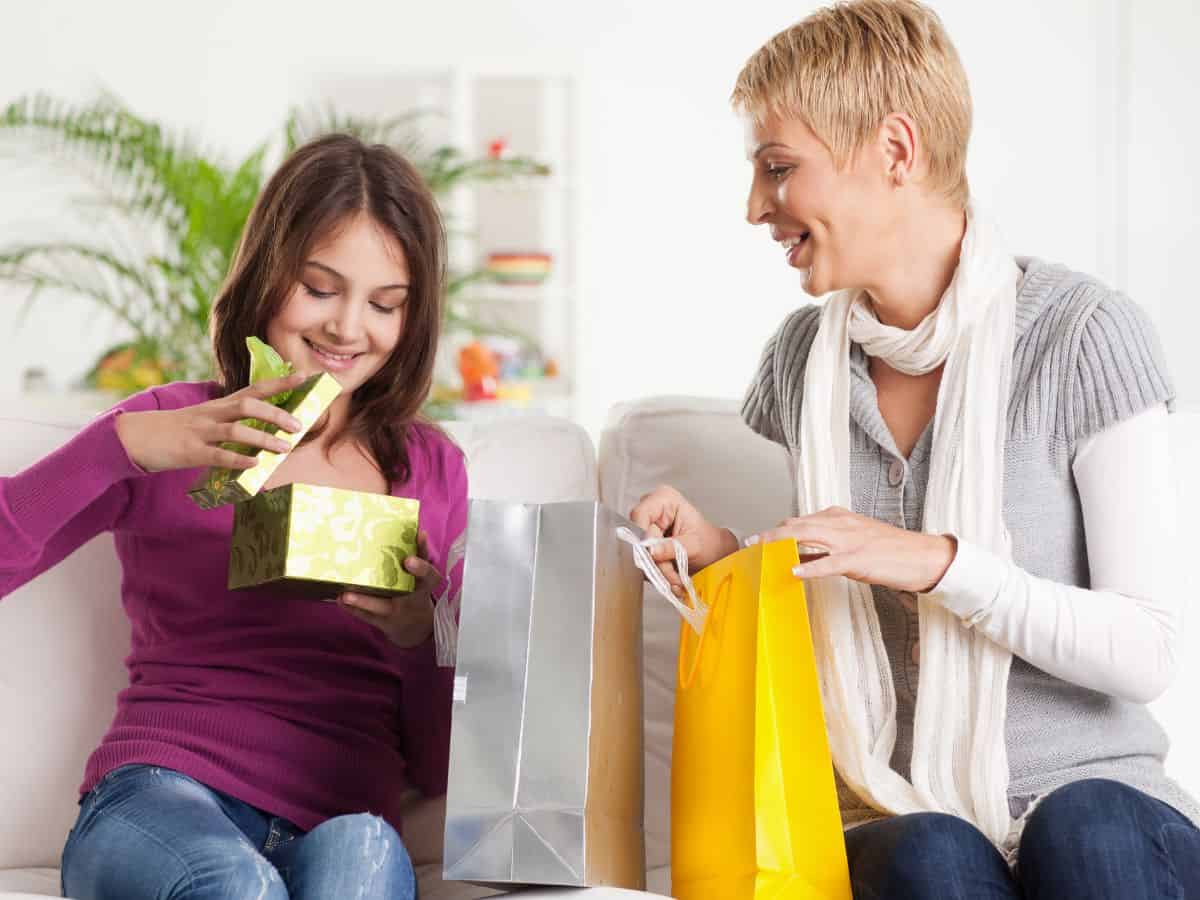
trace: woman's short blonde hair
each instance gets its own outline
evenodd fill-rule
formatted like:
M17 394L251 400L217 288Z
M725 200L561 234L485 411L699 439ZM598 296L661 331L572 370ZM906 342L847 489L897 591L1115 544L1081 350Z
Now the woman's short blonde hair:
M892 112L904 112L914 121L927 154L930 187L965 207L969 193L965 166L972 119L972 106L967 78L957 53L936 13L916 0L851 0L821 9L772 38L749 59L739 75L731 99L735 108L761 122L770 115L800 118L829 149L838 167L844 166Z

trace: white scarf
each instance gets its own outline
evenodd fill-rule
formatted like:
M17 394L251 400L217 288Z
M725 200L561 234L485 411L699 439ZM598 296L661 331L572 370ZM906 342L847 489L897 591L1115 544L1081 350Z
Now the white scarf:
M1014 336L1016 287L1020 272L992 223L978 214L971 203L957 271L939 306L911 332L880 324L862 291L843 291L827 299L807 363L801 421L798 486L800 513L811 514L834 505L850 508L849 453L850 341L900 371L917 376L945 365L937 400L923 530L951 534L1008 557L1008 540L1001 516L1003 461ZM839 576L812 580L808 585L814 640L833 760L845 783L869 805L893 815L932 810L953 814L972 822L999 847L1011 843L1007 793L1009 773L1005 743L1006 691L1012 654L964 624L925 594L919 598L921 663L916 706L910 783L889 767L896 738L896 701L890 668L870 587Z

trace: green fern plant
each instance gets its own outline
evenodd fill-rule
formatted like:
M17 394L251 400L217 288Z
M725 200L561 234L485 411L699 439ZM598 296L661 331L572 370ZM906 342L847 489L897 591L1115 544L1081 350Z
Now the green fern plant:
M230 265L244 225L274 161L315 136L338 131L396 147L413 160L439 198L460 184L549 174L547 166L529 158L467 158L457 148L442 146L426 151L416 136L419 111L390 118L352 117L329 108L292 109L278 133L239 159L229 160L193 139L139 116L110 94L84 104L72 104L42 93L13 101L0 114L0 136L82 176L88 185L85 214L108 225L94 240L21 242L0 246L0 280L28 288L27 307L44 294L57 292L87 297L123 323L133 335L132 340L105 353L86 377L90 384L123 393L175 379L197 380L212 377L208 332L211 303ZM466 313L465 305L447 302L447 325L480 334L498 330ZM486 275L480 271L451 273L447 290L451 301ZM130 233L145 235L142 241L127 240Z

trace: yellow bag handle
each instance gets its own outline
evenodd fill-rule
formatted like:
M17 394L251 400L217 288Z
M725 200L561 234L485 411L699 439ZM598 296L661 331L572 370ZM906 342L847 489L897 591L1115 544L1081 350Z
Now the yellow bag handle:
M690 668L685 676L684 656L687 643L686 638L681 643L678 662L679 687L685 691L692 686L699 668L706 636L710 631L723 591L726 598L731 594L733 577L733 573L729 572L719 583L714 600L708 610L710 614L706 616L706 620L698 639L694 659Z
M636 564L659 594L670 603L698 636L696 652L690 668L685 666L685 653L686 641L681 642L678 664L679 685L683 689L688 689L693 683L698 671L705 641L716 605L721 599L723 591L726 598L731 593L733 573L729 572L718 585L712 605L706 605L696 591L689 574L687 554L680 542L671 538L640 539L629 528L619 527L616 532L618 538L631 546ZM668 582L650 555L649 549L662 544L672 544L675 551L677 569L691 605L676 598Z

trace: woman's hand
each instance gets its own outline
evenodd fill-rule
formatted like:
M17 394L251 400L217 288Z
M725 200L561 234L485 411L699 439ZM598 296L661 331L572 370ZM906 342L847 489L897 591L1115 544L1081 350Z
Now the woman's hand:
M257 383L225 397L179 409L121 413L116 420L116 432L131 460L146 472L213 466L234 469L248 469L256 465L257 459L219 446L226 441L282 453L291 449L291 443L240 423L242 418L253 418L281 427L291 434L301 430L301 423L285 411L267 402L268 398L282 391L293 389L304 381L304 375L297 373L284 378Z
M405 649L415 647L427 641L434 629L434 607L433 592L443 583L443 577L429 562L428 540L425 531L418 534L418 555L405 559L405 570L416 577L416 585L412 593L383 597L347 592L338 597L338 604L352 614L382 631L394 644Z
M698 570L739 549L736 537L726 529L720 529L708 522L698 510L684 498L680 492L670 486L661 486L643 497L628 517L651 538L670 537L680 542L687 553L689 570ZM674 548L669 545L660 545L651 549L651 555L677 595L683 597L682 582L676 569Z
M839 507L833 507L805 517L787 519L778 527L748 538L747 543L794 539L800 546L802 563L793 570L797 577L807 579L839 575L864 583L884 586L895 590L925 593L936 587L955 558L958 544L952 536L928 534L897 528ZM814 557L813 550L824 555Z

